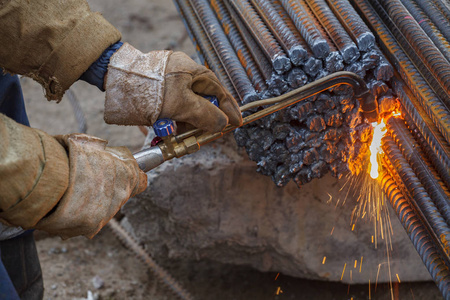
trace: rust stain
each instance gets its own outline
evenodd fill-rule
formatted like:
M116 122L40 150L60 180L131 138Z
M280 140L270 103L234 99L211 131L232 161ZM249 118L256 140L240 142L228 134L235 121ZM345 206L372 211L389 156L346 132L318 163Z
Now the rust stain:
M446 238L444 234L442 234L441 233L440 238L442 245L443 243L444 249L447 255L450 255L450 246L449 242Z

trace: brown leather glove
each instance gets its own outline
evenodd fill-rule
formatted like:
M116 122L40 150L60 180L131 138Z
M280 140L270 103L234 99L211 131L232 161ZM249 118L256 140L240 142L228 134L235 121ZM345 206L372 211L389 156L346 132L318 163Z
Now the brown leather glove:
M229 123L238 126L242 124L242 119L239 107L233 97L220 83L212 71L196 63L185 54L181 52L163 51L154 51L144 54L126 43L111 57L105 82L106 95L104 119L107 123L123 125L151 125L159 118L170 118L176 121L188 123L198 128L211 132L219 132ZM200 95L209 95L218 97L220 109L216 107Z
M107 141L83 134L71 134L54 137L68 150L69 162L69 185L64 195L54 209L37 223L35 228L67 238L79 235L84 235L91 238L112 218L129 198L145 190L147 186L147 175L140 170L136 161L129 150L125 147L106 147Z

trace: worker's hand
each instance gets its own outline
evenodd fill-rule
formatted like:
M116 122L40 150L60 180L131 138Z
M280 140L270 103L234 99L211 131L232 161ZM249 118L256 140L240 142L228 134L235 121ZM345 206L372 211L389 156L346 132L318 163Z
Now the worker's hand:
M238 126L242 124L242 119L238 105L232 96L220 83L212 71L196 63L185 54L181 52L163 51L154 51L144 54L126 43L111 57L105 82L106 93L105 112L105 122L122 125L151 125L159 118L170 118L176 121L188 123L198 128L211 132L219 132L229 123ZM219 103L219 109L200 95L217 96Z
M107 141L94 137L82 134L71 134L55 137L67 150L69 158L69 186L56 207L36 224L35 228L67 238L79 235L84 235L91 238L115 215L123 204L131 197L143 191L147 186L147 175L140 170L136 161L129 150L125 147L106 147Z

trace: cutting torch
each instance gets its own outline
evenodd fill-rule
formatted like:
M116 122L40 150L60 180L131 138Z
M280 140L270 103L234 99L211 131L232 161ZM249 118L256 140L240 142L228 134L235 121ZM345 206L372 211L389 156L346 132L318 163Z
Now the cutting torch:
M265 107L243 118L243 126L290 106L317 94L340 85L347 85L352 87L354 92L354 97L359 101L361 110L365 119L372 123L378 120L378 108L377 101L368 88L362 78L351 72L343 71L331 74L297 89L277 97L252 102L240 107L242 113L252 109ZM174 128L172 120L168 119L161 119L154 123L153 127L157 136L162 140L152 147L146 148L134 154L135 159L136 159L141 170L147 172L160 165L164 162L175 158L179 158L185 155L194 153L199 150L201 146L213 141L234 130L240 126L227 125L221 132L215 133L210 133L197 129L192 130L176 135L173 134ZM205 97L218 106L217 100L212 97Z

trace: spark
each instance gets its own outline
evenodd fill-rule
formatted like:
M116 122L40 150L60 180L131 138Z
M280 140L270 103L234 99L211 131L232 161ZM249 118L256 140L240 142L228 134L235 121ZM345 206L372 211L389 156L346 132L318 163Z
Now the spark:
M278 287L276 293L276 295L279 295L284 292L281 290L281 287Z
M275 278L275 282L279 276L280 272L279 274L278 272Z
M330 235L334 235L333 234L335 227L333 227L331 232Z
M353 232L355 228L355 224L353 224L352 229Z
M401 283L400 279L398 274L396 274L396 276L399 284L400 283Z
M326 256L324 256L322 263L323 264L325 264L326 260Z
M357 260L355 260L354 267L356 270L357 266Z
M375 290L376 291L378 279L379 274L380 270L381 264L378 265L377 278L376 276Z
M328 201L327 202L327 203L331 203L332 199L332 195L328 193L327 193L329 197Z
M378 154L382 153L381 145L381 141L386 132L386 126L383 120L378 124L375 122L371 124L374 128L373 138L370 147L370 163L371 167L370 170L370 174L371 178L376 179L377 179L379 175L378 168L379 167L378 162Z
M344 265L343 271L341 277L341 281L342 281L345 271L346 266L346 262Z
M361 273L362 264L363 260L363 256L361 256L361 260L359 272Z

